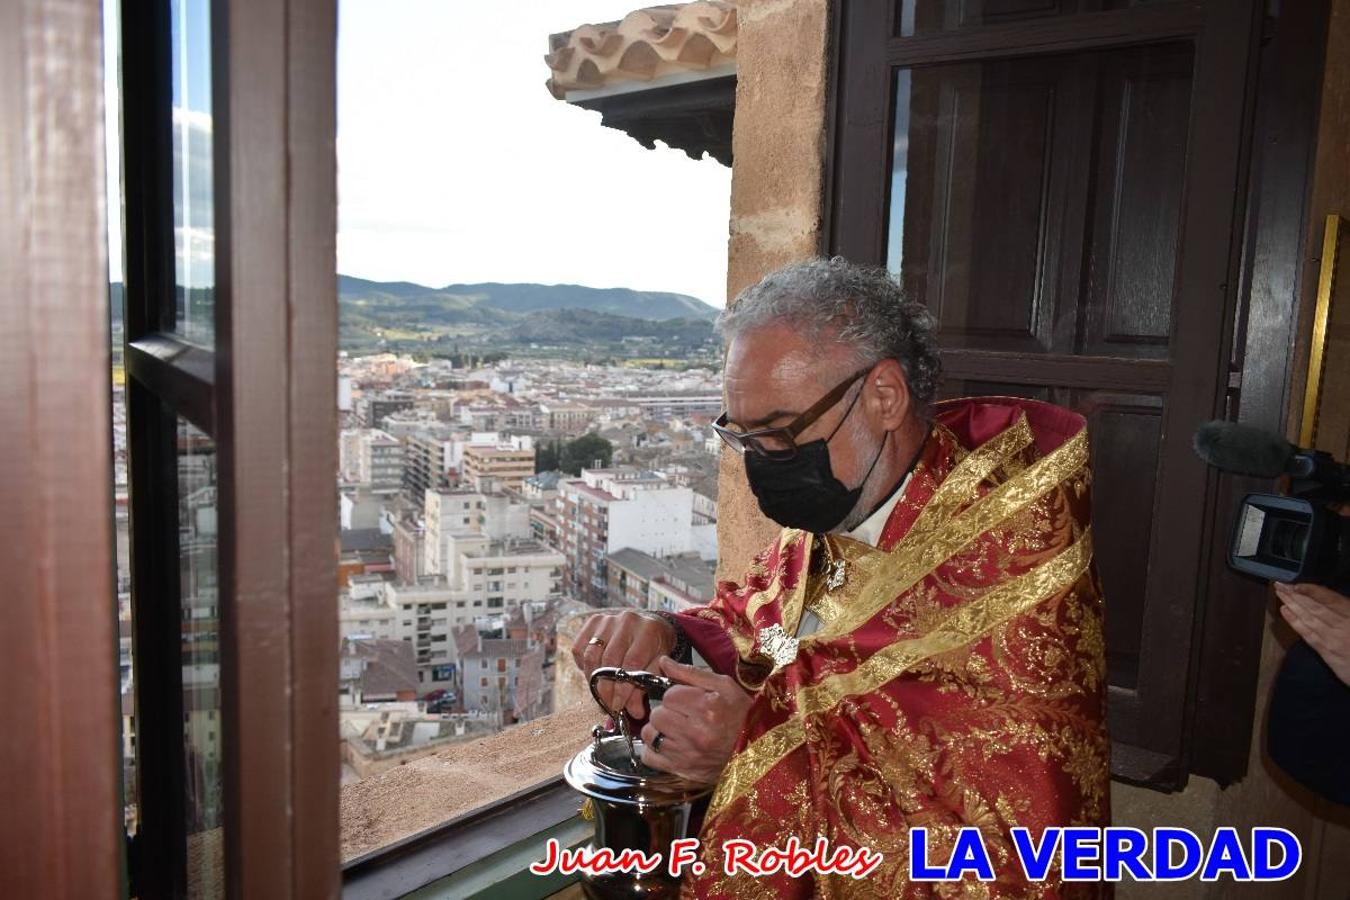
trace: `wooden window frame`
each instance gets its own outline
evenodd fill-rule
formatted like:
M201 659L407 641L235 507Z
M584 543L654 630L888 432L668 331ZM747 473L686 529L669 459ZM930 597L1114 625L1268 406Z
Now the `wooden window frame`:
M216 3L213 17L218 321L212 350L174 335L171 145L167 14L129 1L121 5L126 262L125 354L132 457L136 671L141 833L129 852L123 840L110 457L109 342L106 240L104 209L102 3L32 0L0 8L0 255L0 287L24 301L0 304L0 414L0 452L15 463L0 473L6 567L17 599L0 637L0 664L24 718L51 723L28 741L3 743L6 768L29 775L8 791L0 851L0 883L6 896L126 894L130 867L139 897L186 895L185 809L177 524L177 417L212 437L220 454L221 519L229 535L220 545L225 786L226 891L232 897L338 896L343 878L338 851L336 529L334 518L336 450L335 95L336 8L332 0L234 0ZM495 850L575 818L576 795L557 778L355 861L347 867L347 891L357 896L401 894L461 870Z
M336 265L336 3L332 0L215 0L211 10L216 274L214 346L198 347L175 334L169 19L168 4L122 3L122 41L126 211L126 345L129 443L131 452L133 605L142 829L131 861L141 896L180 897L187 891L177 536L176 421L180 415L214 440L220 465L218 490L225 885L228 897L336 896L339 887L338 818L336 547Z
M1240 163L1247 176L1238 252L1228 265L1239 285L1230 323L1231 371L1225 412L1237 421L1283 433L1292 367L1303 246L1329 6L1325 0L1283 5L1278 20L1266 18L1247 101L1255 110ZM1198 31L1205 13L1202 3L1178 2L1122 11L1082 13L1072 27L1062 17L894 39L890 20L898 5L890 0L854 0L832 5L831 71L822 208L821 254L842 253L863 262L884 263L889 181L890 112L878 116L877 91L889 98L892 67L1073 51L1099 47L1148 44L1188 37ZM1164 790L1181 790L1192 772L1229 784L1246 773L1256 704L1255 692L1267 603L1263 585L1235 575L1226 566L1227 523L1241 496L1260 482L1209 471L1211 505L1203 510L1205 529L1190 642L1190 682L1168 688L1169 704L1181 710L1177 754L1165 755L1113 740L1112 772L1120 780ZM963 357L960 377L1018 382L1054 380L1053 360L1025 359L1016 354L970 353ZM843 172L867 170L876 188L844 194L838 183Z
M0 671L8 692L11 733L0 744L0 764L5 772L0 823L0 895L8 897L107 896L123 884L121 740L112 490L110 352L104 189L102 7L98 0L29 0L0 4L0 365L0 509L0 561L5 572L5 623L0 629Z

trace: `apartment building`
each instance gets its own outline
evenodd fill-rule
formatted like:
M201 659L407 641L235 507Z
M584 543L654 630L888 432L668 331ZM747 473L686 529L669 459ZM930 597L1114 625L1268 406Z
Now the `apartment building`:
M525 721L543 714L548 697L543 672L546 651L528 640L484 638L477 634L476 645L462 656L462 694L466 710L501 714L503 723Z
M450 487L449 474L450 440L439 434L422 430L408 434L404 439L404 453L401 486L406 497L415 503L420 503L428 490L440 490Z
M693 493L690 488L676 485L662 473L623 467L607 469L583 469L579 478L560 481L557 508L558 546L566 560L564 586L571 595L596 607L609 604L607 557L625 546L657 556L685 553L693 549Z
M394 637L413 643L420 684L429 687L446 687L452 679L452 668L458 661L451 633L455 627L472 626L491 617L508 615L530 603L558 599L564 559L560 553L532 539L495 540L478 531L463 531L449 535L447 572L412 585L386 584L382 587L382 603L391 610L390 629Z
M520 491L526 479L534 475L536 452L532 440L525 436L517 436L491 444L473 444L465 447L463 455L463 479L470 487L481 487L486 480L511 490Z
M404 448L400 441L387 433L378 429L369 429L362 435L358 471L359 482L378 490L397 490L402 485Z

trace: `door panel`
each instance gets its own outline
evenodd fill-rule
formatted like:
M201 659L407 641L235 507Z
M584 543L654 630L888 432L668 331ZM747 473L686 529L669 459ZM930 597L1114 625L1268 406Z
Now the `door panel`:
M925 302L940 320L946 346L1029 351L1050 350L1045 298L1047 219L1051 205L1052 146L1058 72L1041 60L1022 60L902 69L896 73L896 134L894 143L888 267L899 276L910 295Z
M1104 55L1100 85L1100 131L1086 281L1079 315L1086 323L1084 339L1074 352L1158 358L1167 356L1178 254L1192 87L1192 47L1185 45L1167 45Z
M1174 4L1023 3L885 3L862 0L841 12L840 101L836 112L830 250L860 262L885 263L938 318L949 395L978 393L1027 395L1075 408L1089 419L1093 451L1098 563L1106 590L1111 726L1122 778L1175 786L1182 763L1190 659L1210 503L1205 469L1189 448L1190 433L1223 408L1240 236L1244 149L1249 139L1248 83L1253 77L1258 4L1253 1Z

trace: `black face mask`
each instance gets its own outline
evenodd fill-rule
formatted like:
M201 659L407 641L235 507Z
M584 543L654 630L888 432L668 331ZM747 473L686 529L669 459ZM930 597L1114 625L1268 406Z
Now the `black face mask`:
M746 452L744 459L749 484L764 515L781 525L817 534L826 533L838 526L855 508L884 448L889 432L884 432L882 441L868 471L859 485L849 490L833 474L827 445L851 413L859 392L840 423L828 437L799 445L795 456L784 461Z

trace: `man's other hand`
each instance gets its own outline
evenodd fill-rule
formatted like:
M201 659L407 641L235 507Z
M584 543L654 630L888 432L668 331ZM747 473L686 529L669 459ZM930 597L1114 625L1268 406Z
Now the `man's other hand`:
M651 670L658 659L672 650L677 642L674 628L660 616L648 615L632 610L597 613L588 618L576 638L572 648L573 658L587 680L596 668L617 666L630 670ZM643 694L630 685L604 680L597 685L600 697L611 710L626 709L630 716L640 718L645 714Z
M1297 584L1275 583L1275 589L1281 604L1280 613L1293 628L1321 657L1343 683L1350 685L1350 598L1323 586L1303 583Z
M701 784L715 784L734 749L753 697L732 678L675 662L666 656L659 660L660 672L679 683L667 690L660 706L654 709L641 734L644 744L641 761L652 768L676 774ZM661 737L659 750L653 747L659 733Z

